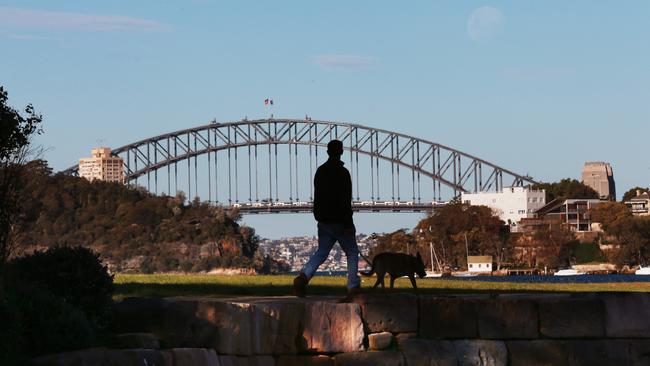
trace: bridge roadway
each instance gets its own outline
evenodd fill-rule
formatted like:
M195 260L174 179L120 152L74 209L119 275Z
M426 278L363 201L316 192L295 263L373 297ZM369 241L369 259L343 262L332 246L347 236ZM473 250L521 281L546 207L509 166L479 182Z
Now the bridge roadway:
M364 201L360 202L353 202L352 209L355 212L431 212L440 207L446 204L446 202L434 202L420 203L412 201L379 201L375 202L369 201ZM234 203L229 207L238 209L240 213L245 214L282 213L305 213L312 212L313 206L312 202L275 202L271 203L265 202L243 203Z

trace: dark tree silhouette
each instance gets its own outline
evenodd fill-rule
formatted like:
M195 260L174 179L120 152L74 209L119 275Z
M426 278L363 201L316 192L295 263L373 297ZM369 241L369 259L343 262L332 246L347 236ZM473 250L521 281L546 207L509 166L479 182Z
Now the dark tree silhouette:
M21 181L26 168L24 164L30 155L30 141L32 136L41 132L40 125L43 118L35 112L31 103L24 108L24 115L7 104L8 94L4 88L0 85L0 292L2 288L2 281L5 264L14 249L16 235L18 231L17 222L19 215L22 196L25 192L24 186Z

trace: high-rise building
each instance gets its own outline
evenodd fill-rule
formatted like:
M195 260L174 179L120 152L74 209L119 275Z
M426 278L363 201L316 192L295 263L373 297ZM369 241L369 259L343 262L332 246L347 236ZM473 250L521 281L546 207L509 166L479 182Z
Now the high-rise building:
M598 193L600 198L614 200L616 199L615 184L613 174L613 170L610 164L605 162L585 162L582 172L582 183L592 188Z
M106 147L101 147L92 149L92 157L88 158L81 158L79 161L79 176L92 181L96 179L109 182L115 182L124 183L124 174L123 159L119 157L111 155L111 149Z

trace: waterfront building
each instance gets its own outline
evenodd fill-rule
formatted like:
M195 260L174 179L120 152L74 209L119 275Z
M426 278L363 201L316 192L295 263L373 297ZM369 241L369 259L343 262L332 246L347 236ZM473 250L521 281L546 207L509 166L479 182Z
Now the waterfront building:
M535 190L525 187L507 187L499 192L489 192L463 193L461 196L461 202L476 206L481 205L489 207L505 222L508 224L513 232L518 231L518 223L524 218L529 218L534 216L534 212L546 204L546 197L545 190Z
M600 224L591 221L591 217L590 210L605 201L598 199L556 199L536 211L537 218L532 220L527 220L522 224L523 231L535 231L534 226L544 227L551 223L559 223L566 227L571 231L576 232L589 232L600 231Z
M468 272L489 273L492 271L492 256L467 256L468 266Z
M628 207L633 215L638 216L646 216L650 215L650 210L649 212L650 204L650 194L647 192L642 192L639 190L636 191L636 196L625 202L624 202Z
M610 164L605 162L585 162L582 172L582 183L594 189L599 195L600 199L616 200L615 183L613 175L613 170Z
M97 180L124 183L124 163L122 158L111 155L111 149L107 147L92 148L92 157L82 158L79 161L79 176L85 178L90 181Z

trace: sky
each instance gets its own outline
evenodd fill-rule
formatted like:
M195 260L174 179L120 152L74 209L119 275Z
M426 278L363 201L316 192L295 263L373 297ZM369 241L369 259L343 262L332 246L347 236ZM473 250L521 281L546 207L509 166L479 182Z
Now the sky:
M650 127L650 1L601 2L587 1L326 1L132 1L10 1L0 0L0 83L9 91L9 103L17 108L31 102L44 117L44 134L35 141L48 149L44 156L55 170L66 169L97 145L117 147L154 135L204 124L209 120L228 121L268 117L262 100L273 98L275 117L302 118L307 114L316 119L349 122L396 131L444 144L541 181L554 181L567 177L579 179L584 161L606 161L612 163L619 199L629 187L650 185L650 163L647 157ZM272 217L244 217L264 237L316 233L311 215L276 215ZM419 214L357 215L358 232L386 231L415 225Z

